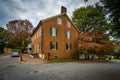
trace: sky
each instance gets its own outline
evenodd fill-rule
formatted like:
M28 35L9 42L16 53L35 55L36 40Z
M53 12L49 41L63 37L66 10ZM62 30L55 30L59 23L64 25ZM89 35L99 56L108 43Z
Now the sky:
M6 25L9 21L22 19L23 20L27 19L28 20L33 24L33 27L36 27L40 20L50 17L55 15L60 14L61 8L60 10L61 6L65 6L67 9L67 13L69 17L71 17L73 12L75 9L89 5L93 5L100 0L87 0L89 1L85 3L84 0L0 0L0 27L6 28Z

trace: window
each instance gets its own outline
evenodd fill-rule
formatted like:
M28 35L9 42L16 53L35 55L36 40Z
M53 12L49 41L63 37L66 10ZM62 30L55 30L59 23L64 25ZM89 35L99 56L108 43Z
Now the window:
M57 36L57 29L55 28L50 28L50 32L51 36Z
M69 27L70 29L71 25L70 21L67 21L67 27Z
M37 39L39 36L39 31L37 31Z
M32 51L32 48L30 48L28 49Z
M39 45L39 49L42 49L42 43L40 41Z
M69 39L71 38L71 33L72 32L68 31L66 33L66 38Z
M50 42L50 48L51 50L55 50L59 48L58 47L57 42Z
M39 31L40 36L41 36L41 32L42 32L40 28Z
M66 43L66 49L69 50L71 49L71 43Z
M37 37L37 33L35 33L35 40Z
M57 23L61 25L62 23L61 17L60 19L58 16L57 21Z

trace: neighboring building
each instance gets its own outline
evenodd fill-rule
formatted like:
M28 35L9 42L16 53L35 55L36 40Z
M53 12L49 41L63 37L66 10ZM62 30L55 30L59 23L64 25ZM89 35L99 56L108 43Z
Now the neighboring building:
M30 42L27 47L27 52L28 54L32 54L32 44Z
M61 9L61 14L59 14L49 18L41 20L36 28L33 32L31 36L32 40L32 47L33 53L38 53L41 59L42 58L48 58L49 55L50 57L51 58L72 58L73 56L74 47L74 43L78 38L79 31L78 30L74 25L70 19L67 15L66 12L67 14L67 10L66 8L62 6Z

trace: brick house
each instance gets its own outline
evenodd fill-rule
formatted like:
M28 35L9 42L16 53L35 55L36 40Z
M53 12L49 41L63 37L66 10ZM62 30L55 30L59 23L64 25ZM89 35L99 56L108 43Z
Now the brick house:
M32 40L32 44L33 50L34 53L38 53L40 58L48 58L48 54L50 57L51 58L72 58L73 56L74 47L74 43L78 37L79 32L77 28L74 25L70 19L67 15L67 10L63 5L61 8L61 13L57 15L50 17L46 19L41 20L33 32L31 36Z

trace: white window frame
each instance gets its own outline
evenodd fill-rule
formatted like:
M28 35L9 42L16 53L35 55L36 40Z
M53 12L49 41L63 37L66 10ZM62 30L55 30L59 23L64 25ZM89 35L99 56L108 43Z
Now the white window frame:
M62 25L62 19L58 17L57 19L57 23L60 25Z
M71 38L71 33L72 32L68 31L66 33L66 38L69 39Z
M51 30L50 34L51 32L51 36L57 36L57 28L52 27Z
M66 43L66 48L67 50L71 50L71 43Z
M42 32L40 27L39 32L40 37L41 36L41 32Z
M40 42L39 44L39 48L41 51L42 47L42 42Z
M69 21L67 21L67 27L70 28L71 28L71 22Z
M50 42L50 49L53 50L57 50L58 46L57 42ZM52 47L53 45L54 47L55 48Z

